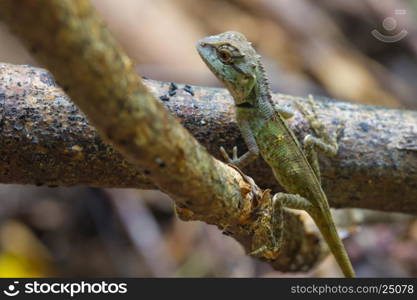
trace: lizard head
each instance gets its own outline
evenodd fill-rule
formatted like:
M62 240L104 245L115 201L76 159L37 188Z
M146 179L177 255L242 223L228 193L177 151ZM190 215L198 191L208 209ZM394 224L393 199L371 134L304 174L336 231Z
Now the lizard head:
M241 104L248 101L247 98L252 91L256 83L256 77L259 57L251 45L241 32L228 31L220 34L206 37L198 41L196 45L198 53L217 78L226 86L237 104Z

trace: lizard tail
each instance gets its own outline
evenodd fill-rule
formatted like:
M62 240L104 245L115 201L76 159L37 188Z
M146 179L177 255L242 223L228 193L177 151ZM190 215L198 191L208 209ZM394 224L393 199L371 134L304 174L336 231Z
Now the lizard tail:
M312 215L312 216L327 244L333 254L345 277L353 278L356 277L355 272L353 268L344 246L339 236L336 228L334 223L331 218L329 222L323 221L323 217L316 216Z

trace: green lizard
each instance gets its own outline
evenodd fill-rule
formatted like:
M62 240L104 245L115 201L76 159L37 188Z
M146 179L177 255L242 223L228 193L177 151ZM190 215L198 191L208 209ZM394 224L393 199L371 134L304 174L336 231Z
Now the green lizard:
M336 140L337 132L331 136L324 131L324 126L317 122L316 116L306 110L300 102L295 103L310 122L316 133L322 135L321 139L309 135L305 137L303 149L284 119L292 118L293 113L285 107L274 106L271 97L268 80L259 56L251 45L241 33L230 31L221 34L207 37L198 41L196 47L201 57L214 74L227 88L234 98L238 125L249 151L237 158L237 147L234 147L232 160L223 148L219 149L228 162L242 168L252 161L260 154L272 169L277 180L284 187L288 193L277 193L273 198L276 207L286 207L305 210L312 217L346 277L354 277L355 273L345 249L339 237L330 212L326 196L322 188L316 149L328 155L337 155L338 147ZM275 245L275 249L260 248L259 251L276 250L279 245Z

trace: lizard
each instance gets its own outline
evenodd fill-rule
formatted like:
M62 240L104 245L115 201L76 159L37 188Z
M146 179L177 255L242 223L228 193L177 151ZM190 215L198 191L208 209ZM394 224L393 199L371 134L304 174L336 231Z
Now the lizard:
M231 159L222 146L220 150L226 161L241 169L253 161L260 155L271 168L277 181L288 193L278 193L273 196L274 206L305 210L311 216L329 247L343 273L347 277L355 277L355 272L342 242L338 235L330 210L327 198L322 188L320 172L317 155L317 151L334 157L338 151L337 137L339 129L332 135L326 132L323 125L319 123L315 114L308 111L299 101L294 102L299 110L303 113L318 137L311 135L305 136L302 147L293 132L289 127L286 120L293 116L294 112L286 107L273 104L268 79L261 58L243 34L233 31L228 31L223 33L203 38L196 43L196 49L202 59L215 76L224 84L233 98L237 123L248 150L244 155L238 157L235 145ZM279 245L274 245L272 250L270 245L255 251L276 250ZM310 96L310 103L314 108L314 103Z

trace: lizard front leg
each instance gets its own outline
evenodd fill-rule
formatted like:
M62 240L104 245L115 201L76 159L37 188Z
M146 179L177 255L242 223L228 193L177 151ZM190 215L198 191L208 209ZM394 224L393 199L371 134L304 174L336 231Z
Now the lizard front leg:
M223 147L220 147L220 150L223 156L228 163L235 165L240 169L244 167L256 159L259 155L259 149L254 136L251 130L247 121L242 121L239 125L242 136L248 148L248 152L247 152L238 158L237 150L237 146L234 146L233 151L233 155L231 159Z
M337 129L332 133L328 132L323 124L319 120L317 116L316 109L316 104L313 99L313 95L309 95L308 102L311 107L311 112L306 109L303 104L297 101L296 104L299 109L303 114L318 137L315 137L309 134L304 138L303 142L303 146L305 154L317 177L320 181L320 172L317 155L317 150L324 154L331 157L336 155L338 151L338 147L337 138L341 128L343 127L340 124Z

